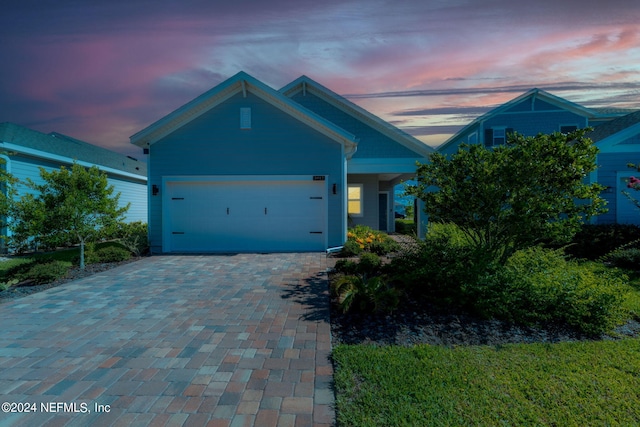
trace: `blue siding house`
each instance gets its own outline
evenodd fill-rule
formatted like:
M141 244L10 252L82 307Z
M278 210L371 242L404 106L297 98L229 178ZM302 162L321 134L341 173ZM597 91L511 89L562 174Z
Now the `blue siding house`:
M628 167L628 163L640 164L640 111L638 111L621 117L601 125L588 135L596 144L600 150L597 160L599 166L592 179L607 188L602 195L608 203L608 212L597 217L596 222L601 223L623 223L640 225L640 210L621 192L626 190L637 199L640 199L640 193L627 188L627 181L632 176L638 177L639 173Z
M460 143L472 144L479 143L488 147L505 143L507 135L512 132L528 136L534 136L540 133L547 134L555 132L568 132L587 127L596 127L629 112L620 110L598 110L585 107L562 98L540 89L534 88L512 100L490 111L474 120L436 149L443 154L450 154L456 152Z
M278 92L246 73L240 72L131 137L131 142L149 154L149 229L152 252L253 252L320 251L343 244L346 239L348 209L353 217L376 228L390 229L389 207L393 208L391 195L381 197L395 179L415 171L415 160L422 159L430 150L407 136L396 136L402 133L303 76ZM398 139L406 140L411 149L399 143Z
M115 187L115 193L120 193L120 207L130 203L130 207L125 218L126 222L140 221L147 222L147 167L145 163L121 154L57 133L44 134L12 123L0 123L0 150L5 161L4 167L17 179L24 182L28 178L37 183L42 183L39 172L40 166L49 172L62 166L70 167L74 161L86 167L96 166L107 174L109 183ZM18 197L30 190L23 185L17 184Z
M602 195L608 203L608 212L593 219L596 223L629 223L640 224L640 213L620 191L626 189L626 181L634 172L625 165L630 162L640 162L640 113L626 110L604 110L587 108L551 94L541 89L533 89L494 109L474 120L440 146L437 150L444 154L453 154L461 143L473 144L478 143L488 147L504 144L509 133L514 132L527 136L534 136L540 133L567 132L586 127L593 127L594 131L588 135L596 144L600 150L597 158L598 168L589 178L589 182L597 182L607 187Z

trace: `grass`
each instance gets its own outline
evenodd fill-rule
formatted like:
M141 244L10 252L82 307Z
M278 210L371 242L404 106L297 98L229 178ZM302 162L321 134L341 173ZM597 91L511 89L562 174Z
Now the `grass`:
M612 341L592 341L549 344L517 344L497 346L469 346L449 347L421 345L409 348L396 346L338 345L334 351L337 422L339 426L591 426L640 425L640 338ZM598 262L587 262L587 267L595 271L624 276L627 295L623 305L631 317L640 318L640 273L607 267Z
M446 347L421 345L410 348L394 346L383 347L339 345L334 350L337 421L339 426L524 426L555 425L569 426L610 425L638 425L640 418L640 339L627 339L618 341L578 342L551 344L515 344L496 347L476 346L450 348Z

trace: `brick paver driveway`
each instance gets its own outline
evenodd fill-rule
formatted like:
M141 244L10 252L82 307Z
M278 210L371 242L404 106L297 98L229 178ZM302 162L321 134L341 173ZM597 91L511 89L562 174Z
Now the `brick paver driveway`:
M330 331L325 256L317 254L251 254L223 256L155 256L24 298L0 305L0 401L14 404L10 409L37 413L0 413L0 425L84 425L288 426L333 425L333 394L331 390Z

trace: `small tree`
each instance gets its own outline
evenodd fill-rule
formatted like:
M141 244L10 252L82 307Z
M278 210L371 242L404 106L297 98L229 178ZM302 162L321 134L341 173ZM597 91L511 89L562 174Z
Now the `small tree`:
M425 211L433 221L454 223L466 234L478 252L502 263L515 251L550 239L565 241L571 238L585 220L594 215L604 212L604 200L598 196L604 187L597 184L585 184L585 179L596 167L597 148L585 135L587 128L567 135L559 133L529 137L511 134L507 144L490 149L480 145L463 145L450 159L439 153L431 154L430 163L419 165L416 176L417 184L407 191L425 201Z
M45 183L38 185L31 182L30 186L36 190L38 195L28 202L28 206L35 214L35 219L33 223L32 236L42 233L46 233L59 239L63 237L80 242L80 268L84 270L85 264L84 255L85 245L90 239L98 237L121 220L130 205L118 208L119 194L113 195L114 187L108 184L107 176L96 167L85 168L75 162L70 169L63 166L58 170L48 172L40 167L40 175Z

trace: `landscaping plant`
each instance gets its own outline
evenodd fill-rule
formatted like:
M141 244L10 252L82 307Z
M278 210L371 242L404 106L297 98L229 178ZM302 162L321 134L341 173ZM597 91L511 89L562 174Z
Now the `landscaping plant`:
M335 270L342 275L331 282L331 294L336 299L339 310L344 313L353 309L368 312L392 311L398 306L400 295L398 291L388 283L385 277L381 274L382 262L378 255L371 253L362 253L358 262L341 260L336 264Z
M596 167L597 147L584 135L590 129L581 129L569 134L556 133L549 135L540 134L534 137L512 134L505 145L489 148L476 144L463 144L450 158L440 153L431 154L429 163L418 165L416 177L417 185L407 187L408 193L425 201L425 210L431 221L453 223L466 235L473 246L503 264L516 251L550 239L566 243L580 228L581 224L592 216L604 212L604 201L599 195L603 188L600 184L586 184L586 179Z
M85 244L91 239L97 238L121 221L129 206L118 207L119 193L114 195L114 187L108 184L107 176L96 167L85 168L76 163L70 168L62 167L58 170L48 171L40 167L40 173L43 183L39 185L29 179L27 185L36 192L35 196L26 196L16 204L12 214L21 233L37 240L42 238L59 243L67 241L80 243L80 268L84 269L85 264L84 253Z
M341 254L344 256L352 256L360 254L362 252L367 252L374 253L378 255L384 255L398 250L398 244L385 233L380 231L374 230L369 227L361 225L357 225L349 230L347 234L347 241L344 246Z

